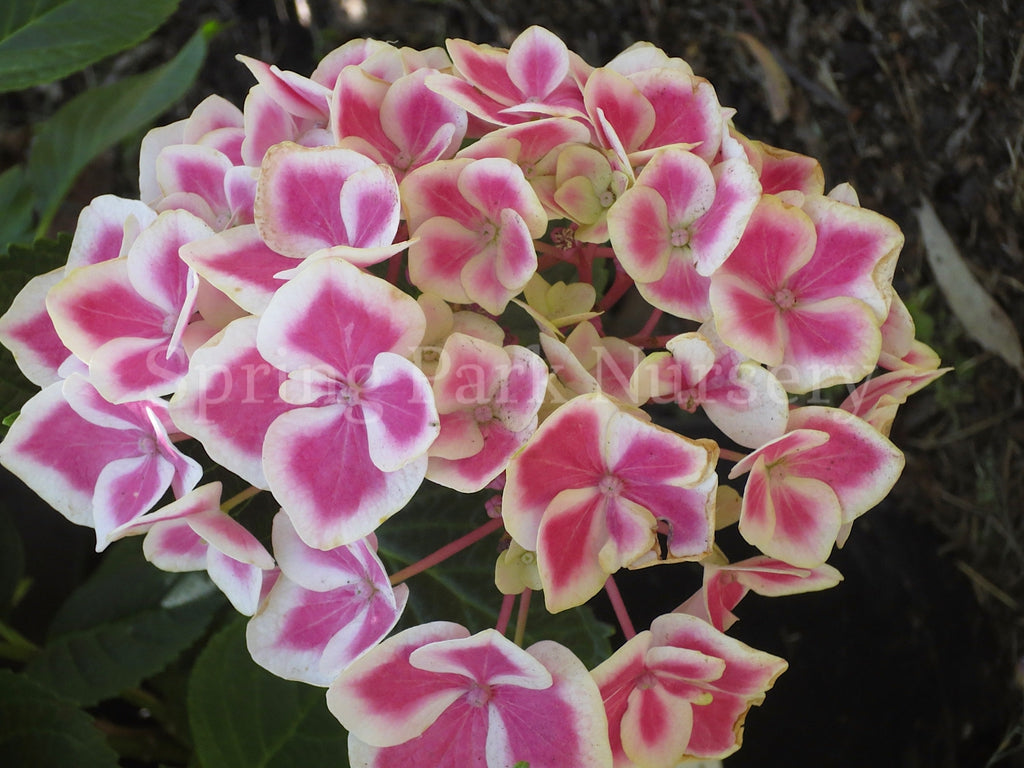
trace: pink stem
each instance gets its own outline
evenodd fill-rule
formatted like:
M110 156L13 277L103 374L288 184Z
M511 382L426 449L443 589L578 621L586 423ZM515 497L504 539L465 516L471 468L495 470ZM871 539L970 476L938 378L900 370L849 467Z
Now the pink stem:
M491 520L469 533L442 547L433 553L393 574L390 578L390 584L394 586L421 572L426 570L456 554L501 527L503 523L502 518L496 518Z
M616 269L614 278L612 284L599 303L599 307L602 311L606 311L616 304L634 283L633 279L616 263Z
M530 588L525 588L520 598L514 637L514 641L516 645L522 647L524 639L532 591Z
M637 635L627 612L625 605L613 577L609 576L605 583L604 587L607 595L610 601L624 636L627 641Z
M514 594L505 594L503 599L497 622L495 627L496 631L503 635L505 634L510 620L516 595Z

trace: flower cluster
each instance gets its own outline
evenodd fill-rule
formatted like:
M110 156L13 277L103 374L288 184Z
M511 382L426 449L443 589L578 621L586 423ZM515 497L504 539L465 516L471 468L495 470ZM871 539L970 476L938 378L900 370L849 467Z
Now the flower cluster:
M861 206L848 184L826 193L821 168L812 158L763 144L739 133L709 82L650 44L635 44L600 68L591 67L546 29L531 27L506 50L459 40L423 52L360 39L329 53L309 77L243 58L256 80L241 109L213 95L183 120L149 132L142 144L138 200L99 196L82 212L65 267L32 279L0 321L0 338L41 391L26 404L0 447L0 460L73 523L94 527L98 550L124 536L143 535L146 557L166 570L204 570L248 621L247 641L254 660L281 677L328 687L327 705L349 732L353 765L673 767L686 757L719 758L738 749L747 710L760 702L787 663L724 634L748 591L771 596L831 588L842 577L825 562L856 519L889 493L904 463L887 434L899 404L943 373L891 285L902 236L894 222ZM442 620L393 631L410 595L405 573L389 575L377 551L377 528L400 525L425 479L459 494L491 490L485 521L431 562L501 528L495 572L498 625L478 632ZM564 646L546 640L525 648L505 636L514 603L539 590L550 614L582 605L606 589L627 642L591 672ZM685 562L703 567L704 587L637 634L612 577L617 571ZM271 537L261 541L235 517L243 501L265 490L275 501ZM651 420L649 403L677 403L683 425L699 410L720 438L692 437ZM229 499L192 457L198 443L220 472L252 487ZM715 543L715 531L734 523L754 554L732 563ZM819 395L837 384L849 393L837 407Z

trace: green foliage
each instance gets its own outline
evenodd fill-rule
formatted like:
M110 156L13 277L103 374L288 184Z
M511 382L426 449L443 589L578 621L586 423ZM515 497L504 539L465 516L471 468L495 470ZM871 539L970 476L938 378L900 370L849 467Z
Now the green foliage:
M189 713L198 764L204 768L346 768L347 734L326 708L323 689L275 677L255 664L246 650L243 621L236 621L222 631L209 642L194 666L188 692Z
M93 158L125 137L149 125L162 113L182 98L197 74L205 56L206 45L203 33L196 33L187 45L169 62L149 72L127 78L116 83L82 93L63 107L38 130L28 164L28 181L35 198L35 208L41 217L40 231L44 231L77 176Z
M13 606L24 571L24 551L20 536L15 526L10 512L4 507L0 507L0 617L4 617Z
M32 199L32 191L27 178L24 166L18 165L10 168L0 175L0 210L4 211L4 215L0 218L0 253L4 248L4 244L23 241L31 235L33 210Z
M403 620L403 626L444 619L461 623L473 632L495 626L502 598L494 584L494 567L499 552L497 536L492 535L411 580L409 600ZM483 512L486 493L465 496L426 482L408 506L394 518L394 524L386 524L377 531L380 555L393 571L409 565L486 522ZM589 668L609 657L612 628L596 619L587 605L552 615L545 610L541 594L531 601L525 641L527 645L541 639L556 640L572 650Z
M6 0L0 7L0 93L26 88L61 78L144 40L176 10L179 0L148 0L142 3L135 0Z
M100 731L94 727L91 717L37 683L7 670L0 670L0 752L6 765L39 768L116 768L118 761L116 753L108 747Z
M161 573L142 558L138 540L131 540L119 546L119 551L104 562L104 567L72 594L51 625L51 641L26 665L25 674L55 692L82 705L88 706L113 696L163 669L203 634L224 600L204 575Z

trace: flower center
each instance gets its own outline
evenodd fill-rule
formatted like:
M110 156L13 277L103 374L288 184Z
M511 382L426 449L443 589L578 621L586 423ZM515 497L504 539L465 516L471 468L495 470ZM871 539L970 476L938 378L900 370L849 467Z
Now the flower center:
M412 162L412 158L409 152L403 150L396 155L393 162L394 167L401 170L408 170Z
M601 478L598 484L598 489L604 496L618 496L622 491L624 485L621 479L611 474L607 474Z
M482 238L488 242L492 241L496 238L497 232L497 228L491 221L486 221L482 226L480 232Z
M148 435L142 435L139 439L138 444L139 456L155 455L158 451L156 440L152 437Z
M793 307L796 302L796 297L790 289L786 288L780 288L775 293L771 300L782 310L787 310Z
M473 414L474 420L479 423L483 423L491 421L494 417L493 411L489 405L483 404L475 407Z
M681 228L672 230L670 237L670 242L673 247L684 247L689 243L690 237L689 231L685 228Z
M493 697L493 691L489 686L474 682L471 687L467 690L466 697L466 701L470 706L479 707L486 706Z
M614 193L610 190L604 190L599 196L599 202L602 208L609 208L616 200Z

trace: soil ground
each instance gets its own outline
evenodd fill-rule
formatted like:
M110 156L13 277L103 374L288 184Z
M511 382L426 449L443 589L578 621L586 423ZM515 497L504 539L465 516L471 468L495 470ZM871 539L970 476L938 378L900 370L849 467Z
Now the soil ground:
M790 659L790 669L748 721L744 747L727 766L963 768L1024 765L1024 661L1024 429L1021 376L964 328L959 297L942 294L928 265L915 211L927 198L982 286L1008 314L1017 333L1024 325L1024 16L1017 0L722 0L713 3L666 0L519 0L513 4L481 1L309 0L312 24L301 23L291 0L184 0L174 23L134 56L139 70L161 60L207 19L225 24L183 112L214 91L240 103L252 81L232 56L241 52L307 74L319 56L351 37L368 36L418 47L442 44L447 36L506 45L530 23L547 26L596 66L637 40L648 40L687 61L714 84L722 104L736 108L735 124L750 137L820 158L829 186L849 180L865 205L895 219L907 236L894 283L918 319L919 335L957 369L901 409L892 438L907 452L907 470L890 499L859 522L847 547L832 560L846 579L832 592L772 601L750 598L738 609L737 637ZM69 207L71 217L95 194L112 191L134 196L130 165L110 156L92 171ZM623 589L656 597L666 589L646 573L627 581ZM71 94L58 90L16 107L30 115ZM4 151L17 153L17 133L6 133ZM788 85L789 96L773 106L771 93Z

